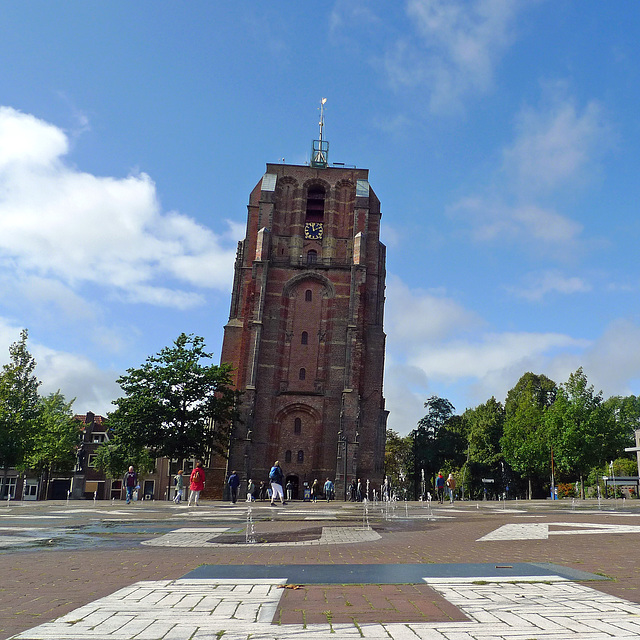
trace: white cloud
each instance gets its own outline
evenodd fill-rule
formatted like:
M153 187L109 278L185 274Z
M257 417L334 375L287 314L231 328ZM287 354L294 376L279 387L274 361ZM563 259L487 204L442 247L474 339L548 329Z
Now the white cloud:
M550 100L550 104L545 104L537 109L524 108L517 118L517 136L513 144L503 152L505 173L513 175L514 187L520 196L545 193L564 187L582 183L586 173L592 166L595 156L608 145L611 133L599 104L592 100L580 110L573 101L562 96L563 88L559 87Z
M430 88L430 108L436 112L445 112L453 106L459 106L463 97L468 94L485 92L492 85L495 67L513 40L513 27L517 13L528 3L511 0L408 0L407 13L416 31L416 35L402 36L387 53L385 60L385 69L393 84L410 86L423 85Z
M119 375L115 370L102 370L93 362L85 357L53 349L36 342L29 336L26 347L36 361L35 375L41 383L39 394L43 396L60 390L68 401L78 398L72 409L77 413L83 413L89 410L102 415L113 409L111 400L121 395L121 390L116 381ZM19 340L22 327L18 327L12 320L0 317L0 367L9 362L9 346Z
M477 378L481 379L498 371L521 368L523 372L527 370L527 364L543 355L563 349L585 348L589 343L583 340L578 340L563 334L553 333L508 332L499 334L485 334L474 340L456 340L451 342L419 346L407 357L408 363L420 368L431 379L436 378L449 381L465 378Z
M424 403L429 396L429 386L428 381L423 371L414 367L394 362L392 358L387 358L385 370L384 394L387 408L391 410L387 426L397 432L405 434L416 427L417 421L425 414Z
M119 375L116 371L99 369L94 362L85 357L54 350L39 344L29 344L28 347L37 362L36 374L41 381L40 394L44 395L60 390L67 400L78 399L73 406L74 413L83 413L89 411L103 415L113 410L112 400L120 396L122 392L116 381Z
M610 144L611 131L604 117L601 107L593 100L580 109L572 99L566 97L564 87L560 82L547 89L537 109L525 107L517 118L517 124L513 142L503 150L503 162L488 181L490 186L461 199L450 207L450 213L470 225L473 239L481 242L515 240L532 250L546 252L565 259L572 257L586 244L582 238L583 225L560 212L546 202L549 196L563 196L568 189L580 187L589 183L588 178L597 171L598 157Z
M478 195L463 198L450 207L449 214L458 219L465 220L472 229L472 236L475 240L484 242L496 240L515 240L531 245L532 241L537 246L545 246L553 250L563 249L578 242L583 229L582 225L550 209L533 204L511 206L498 199Z
M450 298L423 290L412 290L397 277L390 275L387 282L387 293L385 327L391 343L414 346L424 341L430 342L442 339L452 334L475 326L480 322L475 314L467 310Z
M556 358L551 365L551 369L556 377L552 378L558 382L565 382L570 374L582 365L591 385L597 390L602 390L605 397L613 395L640 395L640 326L628 319L620 318L610 323L600 337L578 358Z
M162 214L153 181L144 173L123 178L100 177L81 172L63 161L69 144L64 133L52 125L7 107L0 110L0 261L12 260L16 267L33 276L55 278L72 288L84 283L103 285L119 292L128 300L162 305L173 305L177 301L182 308L200 303L202 296L167 284L172 280L191 286L228 290L232 278L235 244L225 235L217 235L188 217L175 212Z
M575 276L566 276L555 270L549 270L542 273L530 277L528 282L523 286L515 287L509 289L513 294L517 296L533 302L540 301L549 293L559 293L565 295L577 293L585 293L591 291L591 285L582 278Z
M482 320L453 300L422 291L413 291L395 277L389 281L389 319L386 324L388 334L385 376L385 395L390 413L389 427L405 434L415 426L424 413L423 402L432 394L448 397L461 413L465 408L476 406L493 396L501 401L526 371L546 374L558 383L564 382L581 365L596 390L602 389L605 396L640 394L640 326L629 319L619 319L613 322L596 339L586 339L559 332L485 332ZM555 290L566 294L589 289L589 285L577 278L568 278L554 272L542 274L538 288L530 291L532 298Z

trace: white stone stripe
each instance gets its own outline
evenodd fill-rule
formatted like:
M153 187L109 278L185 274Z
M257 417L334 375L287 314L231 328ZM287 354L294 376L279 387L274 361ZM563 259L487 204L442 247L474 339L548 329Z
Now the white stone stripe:
M55 621L14 636L15 640L63 640L81 638L88 640L211 640L216 637L259 640L367 638L383 638L395 640L521 640L532 638L539 640L636 640L640 634L640 605L596 591L584 585L570 582L556 576L536 577L546 582L514 582L514 578L486 577L424 580L469 617L469 622L386 624L356 624L271 625L271 621L277 610L282 590L277 588L285 580L186 580L141 582L78 609Z

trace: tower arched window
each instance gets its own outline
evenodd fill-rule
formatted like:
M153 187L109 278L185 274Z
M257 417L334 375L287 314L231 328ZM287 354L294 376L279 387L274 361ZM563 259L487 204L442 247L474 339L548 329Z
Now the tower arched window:
M307 264L309 265L318 263L317 262L317 251L313 250L309 250L307 253Z
M297 455L297 459L298 463L300 463L304 462L304 452L303 450L299 450Z
M300 434L301 432L302 423L301 418L297 417L294 421L294 433L296 434Z
M323 220L325 203L325 191L323 187L319 186L312 186L307 192L306 215L306 222L322 222Z
M306 345L308 344L308 333L305 331L303 331L301 335L301 344Z
M312 300L312 290L309 289L305 291L305 302L311 302Z
M306 378L306 370L305 368L301 368L299 371L299 380L304 381Z
M285 453L285 462L290 463L292 459L292 454L291 450L287 450Z

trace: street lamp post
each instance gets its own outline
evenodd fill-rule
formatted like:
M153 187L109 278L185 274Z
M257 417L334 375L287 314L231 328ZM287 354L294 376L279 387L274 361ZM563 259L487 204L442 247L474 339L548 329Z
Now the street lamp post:
M358 440L359 434L356 430L354 441L350 442L347 435L341 430L337 434L338 445L339 449L343 447L344 453L343 475L344 493L344 500L347 501L347 481L348 459L348 447L351 445L357 446L359 444Z

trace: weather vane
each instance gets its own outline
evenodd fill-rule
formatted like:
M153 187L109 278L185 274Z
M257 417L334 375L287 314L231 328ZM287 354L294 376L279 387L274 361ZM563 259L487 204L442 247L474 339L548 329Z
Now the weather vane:
M319 139L314 141L313 140L311 159L311 166L316 167L323 168L328 166L328 151L329 143L323 140L324 114L324 106L327 101L327 98L322 98L320 102L320 106Z
M324 106L327 101L327 99L326 98L322 98L320 104L320 111L319 134L319 140L322 144L323 137L324 117Z

